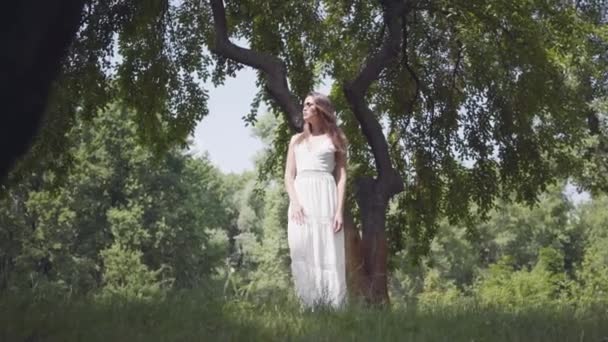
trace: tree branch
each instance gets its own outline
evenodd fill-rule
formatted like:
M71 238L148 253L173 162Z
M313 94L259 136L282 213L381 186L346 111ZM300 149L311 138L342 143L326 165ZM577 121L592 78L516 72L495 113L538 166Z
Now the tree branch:
M215 46L211 46L211 51L227 58L262 71L266 80L266 89L279 106L287 115L289 125L292 130L298 132L302 130L303 122L301 112L301 107L297 98L289 89L287 79L287 73L285 65L280 59L273 55L240 47L234 44L229 40L224 3L223 0L210 0L214 20L215 36Z
M388 35L377 53L370 51L366 64L357 77L344 85L344 92L353 112L360 124L363 132L371 147L378 173L378 184L387 190L384 194L390 196L403 191L403 182L401 178L392 166L389 154L387 141L382 131L382 127L365 101L365 97L372 82L378 79L381 72L398 57L403 38L401 23L402 17L414 8L409 1L396 1L380 0L384 10L384 20L388 30Z
M402 55L403 64L410 75L413 79L416 86L413 99L407 104L408 123L412 115L416 102L420 96L420 92L422 88L422 85L420 80L416 73L409 63L408 50L407 52L408 46L407 15L403 15L402 22L403 40L402 49L403 57ZM424 90L427 91L426 87Z

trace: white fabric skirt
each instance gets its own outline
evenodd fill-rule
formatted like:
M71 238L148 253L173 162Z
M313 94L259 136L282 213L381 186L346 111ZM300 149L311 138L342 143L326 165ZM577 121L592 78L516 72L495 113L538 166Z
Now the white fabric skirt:
M300 171L296 177L294 184L295 190L305 215L304 223L300 225L291 219L291 203L288 210L288 241L291 259L291 267L296 293L305 307L312 307L319 305L330 305L336 308L344 304L346 296L344 229L335 234L332 225L337 206L337 190L335 180L331 173L320 171Z

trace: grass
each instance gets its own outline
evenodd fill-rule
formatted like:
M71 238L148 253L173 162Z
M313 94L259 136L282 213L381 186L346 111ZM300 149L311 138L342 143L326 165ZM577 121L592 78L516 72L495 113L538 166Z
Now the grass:
M66 300L32 300L25 297L0 298L0 341L270 341L505 341L608 341L608 313L606 308L573 309L569 307L552 305L538 309L507 309L485 307L466 301L448 306L436 306L432 310L372 309L353 305L344 310L336 312L328 310L302 311L293 300L276 298L271 302L262 303L195 292L182 292L154 302L86 298Z

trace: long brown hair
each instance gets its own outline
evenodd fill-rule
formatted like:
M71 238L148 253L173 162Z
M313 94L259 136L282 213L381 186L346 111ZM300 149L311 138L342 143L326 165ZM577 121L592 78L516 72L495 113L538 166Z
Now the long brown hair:
M315 109L322 121L327 133L336 149L335 151L346 155L347 141L346 137L340 128L338 127L335 109L329 98L325 95L321 93L312 91L307 96L312 97ZM311 136L311 123L304 122L303 132L297 138L295 142L297 144Z

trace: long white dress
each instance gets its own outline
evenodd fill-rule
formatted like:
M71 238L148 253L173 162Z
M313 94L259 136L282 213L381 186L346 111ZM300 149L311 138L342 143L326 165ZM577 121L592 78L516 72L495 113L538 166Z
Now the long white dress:
M299 224L291 219L291 202L288 211L288 241L291 259L291 267L296 293L304 307L313 307L320 304L327 305L337 308L344 304L346 295L344 232L343 228L336 234L332 227L333 220L337 206L337 189L335 180L332 173L335 166L335 147L328 136L314 137L314 145L310 146L307 142L302 142L294 146L294 150L296 165L296 177L294 182L295 192L304 212L304 224Z

